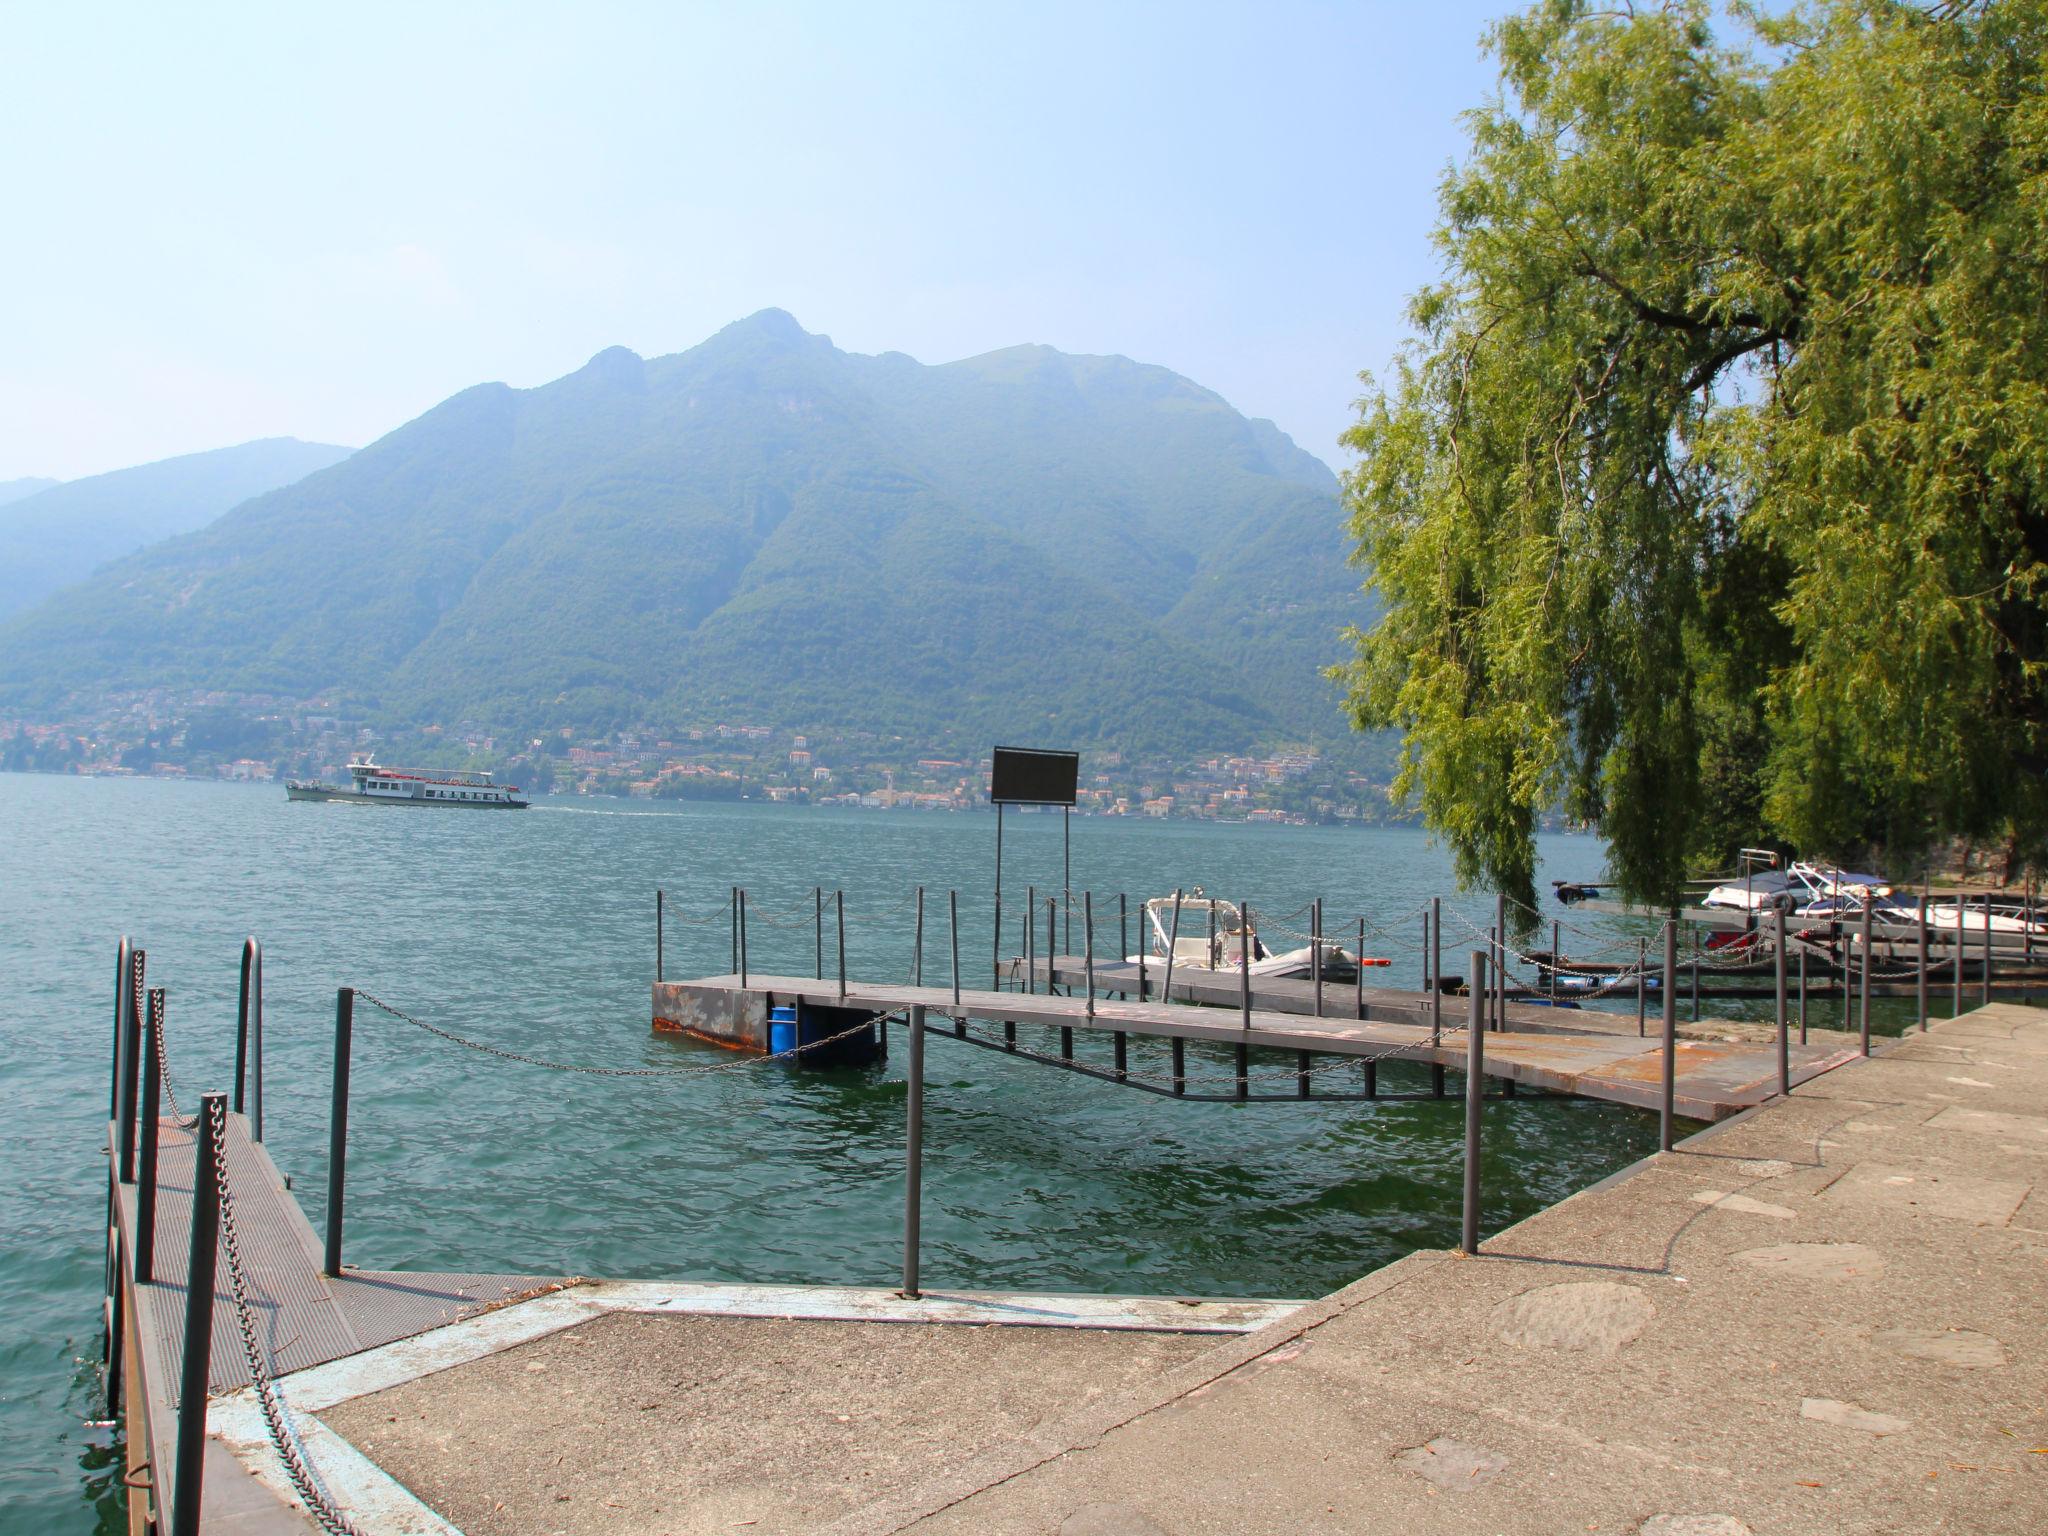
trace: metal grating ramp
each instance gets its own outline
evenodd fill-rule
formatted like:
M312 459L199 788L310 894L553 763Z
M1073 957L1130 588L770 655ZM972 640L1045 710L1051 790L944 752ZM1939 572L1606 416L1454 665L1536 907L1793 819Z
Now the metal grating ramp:
M250 1142L244 1118L230 1115L225 1145L251 1306L274 1374L282 1375L426 1331L486 1307L551 1287L554 1281L531 1276L350 1271L335 1281L321 1276L319 1247L304 1216L260 1147ZM152 1353L151 1381L162 1384L164 1400L175 1403L180 1371L196 1140L193 1132L167 1116L161 1123L153 1284L161 1324L145 1342ZM233 1305L224 1243L217 1262L210 1379L214 1395L249 1382Z

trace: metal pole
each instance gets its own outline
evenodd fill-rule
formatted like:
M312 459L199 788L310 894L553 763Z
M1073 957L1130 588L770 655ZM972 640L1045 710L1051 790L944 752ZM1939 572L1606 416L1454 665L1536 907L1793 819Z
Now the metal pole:
M1240 903L1240 985L1241 1027L1247 1034L1251 1027L1251 995L1249 979L1249 953L1251 946L1251 908L1241 898Z
M1096 1010L1095 996L1094 943L1094 934L1092 910L1092 892L1084 892L1084 924L1086 987L1086 1015L1092 1019Z
M1873 940L1872 933L1874 900L1866 893L1863 902L1860 927L1859 986L1859 1028L1861 1053L1867 1057L1870 1053L1870 983L1873 953Z
M1316 898L1311 905L1311 927L1312 973L1315 1015L1320 1019L1323 1015L1322 914L1321 898Z
M949 889L949 928L951 944L951 978L954 1008L959 1011L961 1003L961 982L957 889ZM956 1034L965 1034L965 1019L955 1019Z
M1002 912L1001 891L1003 828L1003 804L999 801L996 805L996 830L992 956L992 987L1001 988L1001 916Z
M342 986L337 992L330 1132L330 1158L323 1273L331 1277L341 1275L348 1109L354 989Z
M135 1179L137 1100L139 1086L142 1016L145 1005L143 986L146 970L146 951L132 947L127 985L126 1016L119 1113L120 1182L133 1183Z
M835 915L837 942L838 984L837 996L842 1003L847 995L847 984L844 897L843 889L835 889Z
M200 1105L191 1217L191 1234L176 1440L170 1536L199 1536L201 1529L204 1457L220 1214L219 1161L226 1155L216 1136L216 1119L224 1117L225 1094L204 1094Z
M921 1224L921 1181L926 1008L920 1003L909 1007L909 1067L906 1112L906 1169L903 1296L913 1299L918 1298Z
M159 1158L161 1074L157 1063L162 1059L162 1032L164 1025L164 988L153 988L148 992L143 1051L143 1070L140 1138L140 1174L137 1191L137 1225L134 1254L135 1279L145 1283L153 1280L153 1257Z
M657 924L657 956L656 979L658 983L664 980L665 894L661 888L657 888L656 912Z
M1047 910L1046 965L1049 996L1055 994L1056 958L1054 952L1058 944L1058 929L1057 924L1060 903L1056 897L1049 897Z
M1551 949L1551 981L1550 994L1554 1003L1559 995L1559 974L1562 963L1561 946L1561 924L1554 919L1553 924L1553 941Z
M1364 987L1364 954L1365 921L1362 916L1357 921L1356 967L1354 981L1354 1017L1364 1018L1365 1008L1363 995Z
M1928 970L1929 940L1927 911L1928 903L1924 890L1917 902L1917 940L1916 1001L1918 1025L1923 1033L1927 1030L1929 1022Z
M1808 952L1803 943L1799 955L1798 986L1798 1015L1800 1044L1808 1044Z
M823 980L823 973L822 887L814 887L814 936L815 958L815 979Z
M258 1144L264 1140L264 1005L263 954L261 944L252 937L249 941L254 950L253 963L251 1037L251 1075L248 1118L250 1139Z
M1959 892L1954 899L1955 931L1952 953L1953 970L1952 985L1952 1018L1961 1015L1963 998L1963 973L1965 957L1965 899Z
M1432 1048L1440 1048L1442 1039L1441 898L1433 896L1430 901L1427 919L1429 938L1429 994ZM1433 1061L1430 1069L1432 1098L1445 1097L1446 1085L1445 1068L1441 1061ZM1362 962L1363 919L1360 928L1360 958ZM1364 1011L1361 1003L1359 1011L1361 1018ZM1362 977L1363 969L1362 963L1358 974Z
M1646 1035L1646 1002L1647 956L1646 939L1639 937L1638 944L1638 963L1636 979L1636 1008L1638 1019L1638 1034L1640 1039Z
M254 938L246 938L241 952L232 1104L233 1112L244 1113L249 1029L251 965Z
M748 980L748 957L747 898L744 888L737 888L736 898L737 944L738 942L737 967L741 989L746 988Z
M1028 994L1035 994L1036 966L1036 909L1035 886L1027 886L1026 920L1024 926L1025 970Z
M1507 1002L1508 970L1506 958L1505 894L1497 892L1495 920L1493 937L1494 997L1493 1028L1499 1030L1505 1028L1505 1011Z
M921 885L916 888L913 963L913 985L922 987L922 980L924 938L924 889Z
M1662 1020L1662 1075L1660 1113L1660 1148L1665 1151L1671 1150L1674 1144L1676 1021L1675 977L1677 961L1677 909L1674 904L1665 924L1664 939L1664 989Z
M1984 947L1982 981L1982 1002L1988 1006L1992 1001L1993 941L1993 913L1991 896L1987 893L1984 897L1983 928Z
M1149 1000L1148 968L1147 964L1150 940L1150 899L1139 908L1137 929L1138 933L1137 955L1138 973L1138 1000L1142 1004Z
M1172 1089L1174 1096L1184 1096L1186 1091L1185 1070L1185 1041L1182 1037L1176 1036L1171 1039L1171 1063Z
M119 1119L121 1072L123 1057L124 1021L130 963L131 941L125 934L118 942L113 1027L109 1116L110 1123Z
M1786 932L1783 909L1774 909L1775 934L1775 1004L1778 1082L1779 1096L1789 1096L1791 1089L1789 1059L1789 1028L1787 998Z
M740 889L736 885L729 888L729 899L728 904L730 941L731 973L736 975L740 969Z
M1690 975L1691 985L1691 1020L1697 1023L1701 1018L1700 979L1702 952L1699 936L1695 933Z
M1063 947L1070 954L1072 950L1071 918L1072 914L1071 858L1070 831L1072 806L1063 806L1062 810L1063 838L1063 882L1062 889L1065 918L1064 934L1065 940Z
M1471 983L1468 988L1468 1041L1462 1226L1461 1249L1467 1255L1477 1255L1479 1242L1481 1134L1484 1093L1484 1034L1487 955L1476 949L1470 953Z
M1127 898L1125 893L1119 892L1119 940L1118 959L1120 965L1129 957L1127 913Z
M1177 951L1177 938L1182 906L1182 892L1177 888L1175 892L1166 963L1166 969L1162 989L1162 1002L1171 1003L1171 986Z

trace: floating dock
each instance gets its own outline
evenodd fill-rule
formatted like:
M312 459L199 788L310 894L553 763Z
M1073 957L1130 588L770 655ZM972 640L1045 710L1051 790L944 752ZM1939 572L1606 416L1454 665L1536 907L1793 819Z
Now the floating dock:
M1320 1017L1263 1005L1245 1015L1233 1009L1006 991L931 987L779 976L720 975L653 984L654 1025L743 1050L769 1052L772 1009L795 1009L803 1040L828 1038L851 1020L907 1013L914 1006L956 1022L926 1025L928 1037L961 1040L1174 1097L1267 1100L1331 1097L1335 1085L1302 1055L1464 1070L1468 1056L1458 1005L1446 1006L1441 1031L1422 1019L1416 1002L1373 1004L1382 1017ZM1515 1027L1486 1033L1482 1071L1505 1084L1654 1109L1661 1107L1664 1052L1660 1036L1580 1030L1551 1020L1582 1016L1525 1007L1508 1020ZM1676 1114L1714 1122L1763 1102L1778 1087L1775 1047L1745 1042L1679 1040L1674 1061ZM1129 1048L1137 1040L1289 1054L1292 1062L1175 1070L1173 1061L1133 1060ZM1791 1080L1802 1083L1852 1058L1854 1049L1794 1043L1788 1047ZM1058 1054L1009 1037L1020 1026L1059 1031ZM1546 1014L1542 1030L1523 1027L1520 1020L1534 1011ZM1073 1044L1084 1036L1094 1043L1086 1057ZM1259 998L1270 1003L1276 983L1264 983ZM1330 1001L1341 1005L1352 989L1340 987Z

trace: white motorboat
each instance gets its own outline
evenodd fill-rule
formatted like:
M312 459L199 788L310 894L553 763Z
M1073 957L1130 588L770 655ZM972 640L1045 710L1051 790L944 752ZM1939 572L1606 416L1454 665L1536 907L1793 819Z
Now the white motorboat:
M1316 973L1315 943L1275 953L1258 934L1259 916L1254 911L1248 930L1237 903L1210 897L1199 888L1169 896L1154 898L1144 903L1142 931L1148 940L1146 964L1164 967L1170 953L1176 970L1241 973L1260 978L1309 979ZM1320 941L1322 977L1327 981L1354 981L1360 967L1387 966L1388 960L1359 957L1328 937ZM1126 963L1139 964L1135 954Z

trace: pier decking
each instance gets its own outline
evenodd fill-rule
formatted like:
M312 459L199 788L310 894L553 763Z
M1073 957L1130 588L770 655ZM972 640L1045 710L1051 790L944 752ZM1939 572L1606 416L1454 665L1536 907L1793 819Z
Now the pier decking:
M1432 1044L1429 1024L1382 1018L1331 1018L1265 1007L1252 1010L1248 1031L1235 1010L1158 1002L1149 1003L964 988L956 1005L952 989L850 981L842 994L836 981L797 977L720 975L654 985L656 1027L675 1028L746 1048L765 1049L767 1010L776 1005L867 1013L901 1013L914 1006L987 1024L1051 1027L1096 1037L1096 1050L1082 1065L1098 1075L1115 1075L1104 1045L1115 1035L1276 1051L1399 1060L1463 1071L1467 1056L1459 1007L1446 1000L1442 1037ZM1661 1105L1662 1038L1628 1033L1560 1032L1570 1026L1546 1018L1542 1031L1519 1027L1487 1033L1483 1066L1486 1076L1517 1085L1653 1109ZM1776 1047L1744 1042L1679 1040L1675 1060L1675 1112L1707 1122L1722 1119L1762 1102L1776 1090ZM1794 1043L1788 1050L1793 1083L1806 1081L1852 1058L1852 1049ZM1278 1064L1255 1069L1263 1079L1289 1079ZM1512 1013L1511 1024L1536 1011L1570 1019L1559 1011L1525 1008ZM929 1034L943 1045L951 1028L930 1025ZM1382 1010L1413 1018L1415 1007L1385 1005ZM1157 1080L1159 1063L1145 1065L1144 1077Z

